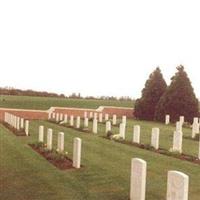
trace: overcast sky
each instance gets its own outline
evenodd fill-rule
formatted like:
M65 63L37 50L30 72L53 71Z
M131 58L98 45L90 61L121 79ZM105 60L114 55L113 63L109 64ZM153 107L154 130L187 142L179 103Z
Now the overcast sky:
M145 82L151 72L159 65L168 84L170 82L170 78L176 71L176 66L181 64L184 65L197 95L200 98L200 77L199 73L200 63L200 4L199 0L141 0L133 1L119 0L83 0L79 1L73 0L69 1L33 0L16 1L0 0L0 86L11 86L24 89L44 90L54 92L69 94L73 92L79 92L83 95L106 95L139 97Z

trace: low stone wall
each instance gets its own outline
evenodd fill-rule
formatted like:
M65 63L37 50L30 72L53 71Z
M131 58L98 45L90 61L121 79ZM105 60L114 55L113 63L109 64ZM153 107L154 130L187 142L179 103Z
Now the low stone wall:
M2 121L4 118L5 111L6 112L13 114L22 118L33 120L34 119L47 119L48 117L48 113L47 111L35 110L31 110L17 109L1 108L0 109L0 120Z
M121 107L104 107L102 106L97 109L77 108L68 108L56 107L52 107L48 110L40 110L20 109L16 109L4 108L0 108L0 120L3 120L5 112L11 113L17 116L27 119L48 119L48 113L51 112L56 112L71 115L77 116L84 117L84 113L85 111L89 113L90 112L94 112L98 113L102 112L104 114L106 113L110 115L116 114L119 117L126 115L128 119L133 117L133 109L129 108Z

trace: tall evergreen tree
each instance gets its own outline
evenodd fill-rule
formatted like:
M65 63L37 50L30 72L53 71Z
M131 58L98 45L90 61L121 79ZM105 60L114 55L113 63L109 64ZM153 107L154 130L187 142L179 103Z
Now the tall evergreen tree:
M161 97L165 91L167 86L162 74L160 68L156 68L156 70L151 73L148 80L146 81L144 89L142 91L142 96L141 98L136 100L134 112L135 117L139 119L146 120L154 120L155 109Z
M195 95L190 81L188 77L186 71L185 73L184 68L181 64L181 66L177 67L178 72L171 79L171 83L161 98L156 109L155 115L155 119L159 121L164 121L165 116L166 114L170 114L170 120L174 122L179 120L179 116L183 115L184 116L186 121L191 122L192 122L193 118L194 117L198 117L199 115L199 109L198 100Z

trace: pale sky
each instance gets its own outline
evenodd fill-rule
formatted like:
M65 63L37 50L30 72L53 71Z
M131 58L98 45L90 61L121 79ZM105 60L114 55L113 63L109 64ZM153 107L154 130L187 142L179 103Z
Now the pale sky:
M63 93L68 95L73 92L80 93L85 96L90 95L98 96L102 95L139 97L145 82L151 72L159 65L168 84L171 76L176 72L176 66L183 64L191 80L197 96L200 97L199 71L200 63L200 0L139 0L135 1L117 0L79 0L81 1L73 0L69 1L49 0L28 0L20 1L0 0L0 87L9 86L24 89L45 90L51 92Z

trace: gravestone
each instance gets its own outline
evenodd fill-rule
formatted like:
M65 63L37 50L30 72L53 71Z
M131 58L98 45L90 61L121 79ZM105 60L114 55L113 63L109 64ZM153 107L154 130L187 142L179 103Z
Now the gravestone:
M21 118L20 124L20 128L23 129L24 129L24 118Z
M63 113L60 113L59 121L63 121Z
M170 122L170 115L166 115L165 118L165 123L167 126Z
M84 128L88 128L88 118L84 118Z
M182 133L182 122L178 122L180 121L176 122L176 131L181 131Z
M184 124L184 116L180 116L180 119L179 120L182 125Z
M117 124L117 116L115 115L113 115L112 124L115 125Z
M159 149L159 128L152 128L151 142L151 146L155 148L156 150Z
M85 110L84 114L84 118L87 118L87 112Z
M74 126L74 116L72 114L70 117L70 126Z
M17 130L20 130L20 117L17 117Z
M130 200L145 200L146 186L146 177L147 165L146 161L143 160L138 158L133 158L131 162L131 170L130 187Z
M76 128L79 129L80 127L80 116L77 116L76 123Z
M111 122L110 121L106 121L106 131L104 132L109 133L107 132L111 131Z
M124 123L120 123L119 132L120 137L123 139L125 139L125 137L126 125Z
M182 153L182 138L183 134L182 131L175 131L173 137L173 146L172 150L173 152L177 152Z
M93 112L91 112L90 111L89 116L90 119L93 118Z
M44 126L39 126L39 142L44 142Z
M98 130L98 124L97 119L94 118L93 121L93 127L92 132L95 134L97 134Z
M63 132L59 132L58 135L58 141L57 146L58 152L63 152L64 150L64 133Z
M74 138L73 151L73 167L78 168L82 167L81 166L81 143L82 143L80 138Z
M29 134L29 121L27 120L25 120L25 133L27 137Z
M52 129L48 129L47 132L47 148L48 150L52 150L52 140L53 130Z
M140 126L139 125L135 125L133 129L133 143L138 143L139 145L140 141Z
M195 135L199 133L199 127L200 129L199 125L200 127L199 123L194 122L192 125L192 138L195 138L197 136Z
M60 116L59 118L59 113L56 113L56 122L59 122Z
M109 114L105 114L105 121L108 121L109 119Z
M103 114L101 113L99 113L99 122L102 123L103 121Z
M181 172L177 171L170 171L168 172L167 189L167 200L188 200L188 195L189 181L189 177L185 174Z
M126 126L126 124L127 117L126 116L122 116L122 124L123 122Z

